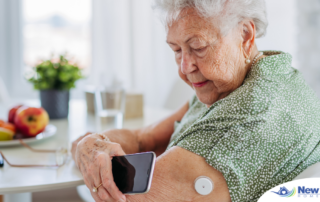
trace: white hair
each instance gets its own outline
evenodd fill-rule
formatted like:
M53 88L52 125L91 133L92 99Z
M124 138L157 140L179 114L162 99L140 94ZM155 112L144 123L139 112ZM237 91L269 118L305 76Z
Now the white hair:
M166 27L172 24L178 17L181 11L185 8L195 8L199 15L205 18L214 19L217 24L215 24L220 30L221 34L225 35L234 28L241 22L245 19L253 19L256 29L256 39L265 35L268 24L266 13L266 8L264 0L154 0L154 4L153 6L154 10L158 11L162 18L165 23Z

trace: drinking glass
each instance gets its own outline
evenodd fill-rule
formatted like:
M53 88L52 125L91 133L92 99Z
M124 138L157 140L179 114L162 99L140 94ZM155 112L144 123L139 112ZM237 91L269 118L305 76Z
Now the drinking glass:
M125 111L125 101L126 97L125 90L121 88L111 88L107 89L101 90L96 90L95 93L95 109L97 121L99 125L97 130L101 130L103 127L103 125L107 125L105 124L112 122L114 123L114 128L121 129L123 126L123 118Z

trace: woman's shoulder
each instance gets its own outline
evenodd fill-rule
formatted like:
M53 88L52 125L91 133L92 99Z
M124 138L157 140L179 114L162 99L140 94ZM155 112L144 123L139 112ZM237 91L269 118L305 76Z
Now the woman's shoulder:
M261 61L259 66L260 70L255 70L254 75L247 77L242 86L241 86L223 99L216 102L200 117L199 122L215 121L228 123L229 124L237 124L241 122L261 121L268 122L272 121L276 119L285 121L288 116L292 119L297 121L297 124L307 125L314 120L320 121L320 103L319 99L311 88L307 84L300 73L289 65L286 61L278 62L266 62ZM279 59L271 59L275 60Z
M292 57L291 54L280 51L262 51L264 57L258 60L252 67L247 77L255 77L271 75L287 74L295 70L291 65L292 61Z

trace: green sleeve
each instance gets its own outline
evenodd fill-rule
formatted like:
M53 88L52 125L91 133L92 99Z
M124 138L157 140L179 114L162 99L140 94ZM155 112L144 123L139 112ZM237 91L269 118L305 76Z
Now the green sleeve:
M311 153L314 146L310 146L308 151L303 151L311 141L300 143L296 141L292 141L293 137L281 138L266 135L271 132L265 126L267 123L262 120L247 120L235 125L229 126L225 123L219 125L225 125L225 127L215 127L220 124L208 121L199 122L196 126L192 127L179 139L175 145L184 148L205 158L207 163L222 173L227 183L231 198L233 202L257 201L263 193L277 185L293 179L304 169L297 169L300 163L308 158L303 153ZM285 141L288 145L283 145Z
M207 163L222 173L227 183L232 201L248 201L249 197L246 192L255 192L259 191L259 186L253 186L247 182L251 181L254 185L258 181L259 171L255 169L252 169L252 164L246 161L248 160L246 156L241 157L240 153L241 143L241 139L252 134L247 130L245 135L245 133L240 134L239 131L245 131L245 125L240 125L236 127L216 128L211 126L210 122L205 122L187 132L185 136L177 142L176 146L184 148L205 158ZM255 179L255 182L250 180ZM263 187L263 184L259 185Z

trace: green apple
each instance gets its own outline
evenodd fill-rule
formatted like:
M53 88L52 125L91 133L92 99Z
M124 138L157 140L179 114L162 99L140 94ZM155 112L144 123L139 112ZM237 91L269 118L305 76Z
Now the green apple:
M14 132L5 128L0 127L0 141L3 141L12 140L14 135Z

